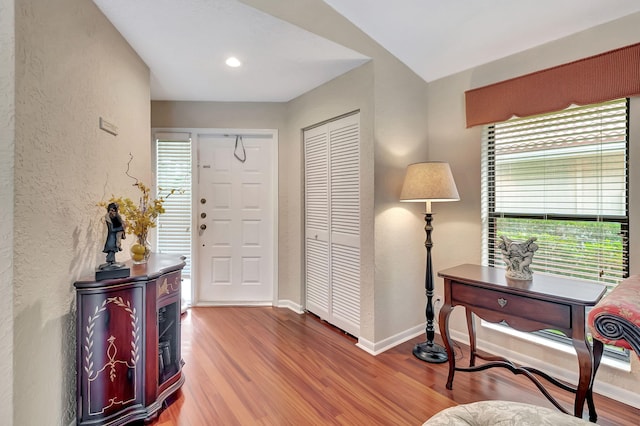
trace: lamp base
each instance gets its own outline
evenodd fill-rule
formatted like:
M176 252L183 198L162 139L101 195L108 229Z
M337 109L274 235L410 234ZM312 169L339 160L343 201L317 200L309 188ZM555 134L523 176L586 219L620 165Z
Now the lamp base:
M435 343L431 342L423 342L415 345L413 353L417 358L426 362L435 363L443 363L448 361L448 357L445 348Z

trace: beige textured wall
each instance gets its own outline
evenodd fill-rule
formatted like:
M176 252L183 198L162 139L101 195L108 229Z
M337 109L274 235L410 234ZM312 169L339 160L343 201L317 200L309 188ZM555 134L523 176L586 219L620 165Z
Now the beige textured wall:
M0 0L0 296L0 341L4 343L0 347L0 412L0 417L8 426L12 425L13 409L12 405L13 397L13 238L13 214L15 126L15 79L14 0Z
M105 212L95 204L115 193L133 197L137 193L124 173L130 152L134 157L130 173L148 182L150 175L150 136L149 71L144 64L92 2L83 0L16 0L16 139L15 170L14 259L14 425L32 425L69 424L75 415L75 301L74 280L92 273L96 265L103 262L104 226L100 221ZM98 129L99 116L119 126L119 135L115 137Z
M386 339L397 339L397 335L422 324L418 329L424 330L425 307L425 245L424 219L425 205L421 203L400 203L399 198L407 164L432 160L444 160L439 153L432 153L428 143L427 120L427 84L394 58L381 55L375 61L375 206L375 335L373 341L380 345ZM433 238L439 235L434 233Z
M443 213L434 224L438 237L434 247L434 269L439 270L461 263L481 263L480 182L480 127L465 129L464 91L567 62L638 42L639 38L637 29L640 24L640 14L636 14L617 21L481 66L429 84L429 151L432 156L438 153L440 158L450 162L462 200L455 203L437 204L438 213ZM575 356L544 348L479 327L478 336L493 345L490 349L510 351L525 359L529 357L541 360L548 367L578 373ZM631 164L630 173L631 191L631 273L640 273L640 261L637 255L633 255L640 247L640 235L632 230L640 228L640 200L635 187L640 181L640 151L640 99L634 99L632 106ZM606 392L614 395L621 390L621 400L640 407L640 365L633 355L632 374L604 366L599 370L595 386L597 392ZM453 312L454 329L466 336L466 328L462 311ZM438 279L436 285L438 292L442 295L442 280Z
M367 161L374 160L364 170L367 174L363 179L363 255L362 310L361 315L362 337L372 343L381 342L424 323L424 222L422 216L423 206L399 203L398 199L406 165L412 162L429 160L427 140L427 86L424 81L321 0L298 0L295 4L265 0L240 0L243 2L372 58L372 75L373 117L367 117L367 125L373 126L372 140L363 143L372 143L373 157L369 156ZM315 102L308 107L331 106L336 93L330 84L313 94ZM302 243L301 224L291 228L289 239L291 246L298 250ZM291 285L303 285L294 281L300 274L300 267L292 266ZM300 163L293 163L290 167L292 176L300 175ZM292 188L291 196L298 198L292 206L297 208L301 201ZM366 234L373 226L373 235Z
M284 118L286 107L284 103L214 102L193 102L153 101L151 105L151 128L172 127L207 128L282 129L284 125Z
M281 190L281 199L287 208L280 207L281 238L280 267L281 296L304 305L304 210L303 139L302 129L356 110L360 111L360 159L361 225L361 306L361 335L368 340L373 340L374 325L373 258L373 178L374 136L373 116L374 110L373 95L374 77L372 64L368 63L325 84L295 99L288 104L287 127L284 133L287 143L280 170L286 184Z

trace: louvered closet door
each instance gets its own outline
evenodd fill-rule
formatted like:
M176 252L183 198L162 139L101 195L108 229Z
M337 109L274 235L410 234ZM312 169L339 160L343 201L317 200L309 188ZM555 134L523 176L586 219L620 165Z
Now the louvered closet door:
M359 115L355 114L306 131L304 137L305 145L306 242L305 246L306 270L306 308L329 322L358 337L360 328L360 267L359 142Z
M306 300L306 309L323 318L329 318L329 296L330 292L329 281L329 213L328 178L329 174L328 161L328 137L327 130L324 126L306 131L304 135L305 153L305 221Z

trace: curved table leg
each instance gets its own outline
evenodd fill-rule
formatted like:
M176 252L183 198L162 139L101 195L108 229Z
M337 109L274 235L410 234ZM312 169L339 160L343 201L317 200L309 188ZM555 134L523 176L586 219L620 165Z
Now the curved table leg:
M468 333L470 344L470 357L469 366L474 368L476 357L476 348L477 350L476 341L476 331L473 312L465 307L467 327L468 329Z
M600 341L596 339L593 339L593 372L590 385L588 389L586 397L589 410L589 420L595 423L597 420L597 415L593 398L593 385L602 357L604 349L604 344Z
M439 323L440 333L447 353L448 359L449 371L446 386L447 389L451 390L455 369L455 358L449 332L448 323L450 314L453 308L449 303L445 302L440 310L439 317Z
M598 418L593 404L592 395L592 390L593 380L595 375L594 360L592 349L584 333L582 333L582 339L576 338L572 339L573 345L577 353L579 365L579 379L576 391L574 410L574 416L581 418L585 401L588 400L590 412L590 420L594 421Z

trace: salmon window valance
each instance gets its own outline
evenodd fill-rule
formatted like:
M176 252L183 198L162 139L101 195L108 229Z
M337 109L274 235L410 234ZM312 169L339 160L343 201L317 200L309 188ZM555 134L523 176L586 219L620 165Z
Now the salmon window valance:
M640 95L640 43L629 46L504 81L465 92L467 127L504 121L514 116L523 117L560 110L572 105L585 105L620 98Z

